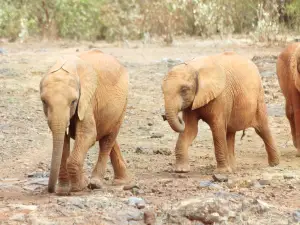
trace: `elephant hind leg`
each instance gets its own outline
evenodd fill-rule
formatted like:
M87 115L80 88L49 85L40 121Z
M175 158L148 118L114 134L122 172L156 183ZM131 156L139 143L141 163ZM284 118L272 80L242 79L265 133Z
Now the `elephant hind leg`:
M235 136L236 132L227 132L226 137L227 143L228 155L228 159L229 165L233 171L236 169L236 165L235 152L234 148L235 142Z
M111 151L110 156L110 157L114 172L114 182L113 182L115 185L119 185L127 183L131 180L130 179L127 174L127 172L126 165L121 153L119 145L116 140L115 143Z
M295 148L297 148L296 137L295 126L295 122L293 109L292 105L288 102L286 101L285 109L286 111L286 117L288 118L290 125L291 132L293 140L293 144Z
M264 142L267 154L268 154L268 162L270 166L275 166L279 164L279 156L275 146L275 143L270 131L268 121L266 107L265 103L261 103L261 105L259 105L256 117L256 123L254 127L257 134L261 137Z

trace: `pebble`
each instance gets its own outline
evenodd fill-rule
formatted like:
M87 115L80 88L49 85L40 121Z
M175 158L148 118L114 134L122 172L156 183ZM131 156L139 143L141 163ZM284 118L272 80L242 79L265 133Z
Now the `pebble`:
M13 209L29 210L32 211L36 210L38 206L36 205L31 205L15 204L10 204L9 207Z
M219 182L227 182L228 180L228 176L220 174L213 174L213 176L212 176L214 180L214 181Z
M256 202L259 206L260 211L259 209L260 212L264 212L268 210L270 210L268 209L272 206L267 203L261 200L257 199L256 198Z
M268 185L272 184L271 183L270 180L266 179L261 179L257 181L259 182L259 184L263 186Z
M136 208L140 209L144 208L146 204L144 200L142 198L134 197L130 197L128 200L128 205L138 207Z
M160 148L160 149L153 150L153 153L156 154L166 155L170 155L173 153L168 149L164 148Z
M17 214L16 214L12 216L9 218L10 220L22 222L25 221L25 215L23 213L19 213Z
M146 151L141 147L136 147L135 153L140 154L142 154Z
M162 138L164 135L165 134L159 133L153 133L151 136L151 138Z
M295 175L293 174L285 174L283 175L284 179L289 180L290 179L294 179L295 177Z
M219 185L211 181L200 181L200 185L198 185L202 188L209 187L209 188L222 189L222 186Z
M152 211L147 210L147 211L144 212L144 223L147 225L154 225L156 220L155 213Z
M29 174L28 175L29 178L42 178L49 177L49 173L48 172L40 171L35 171L37 172L33 172Z
M298 223L300 222L300 210L295 210L297 211L293 212L292 216L293 216L294 221Z
M143 213L142 215L141 211L138 211L134 210L136 211L131 211L127 212L127 221L131 221L131 220L135 221L139 221L143 219Z

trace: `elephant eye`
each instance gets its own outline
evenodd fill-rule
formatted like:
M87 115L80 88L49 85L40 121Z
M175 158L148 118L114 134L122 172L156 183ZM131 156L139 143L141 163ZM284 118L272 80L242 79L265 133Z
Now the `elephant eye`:
M71 103L72 107L76 102L77 100L73 100Z
M184 94L190 89L188 86L183 86L182 88L181 86L180 92Z

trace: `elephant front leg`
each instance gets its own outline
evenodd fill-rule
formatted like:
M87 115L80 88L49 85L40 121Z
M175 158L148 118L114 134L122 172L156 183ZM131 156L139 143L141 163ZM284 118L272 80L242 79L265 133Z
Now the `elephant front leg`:
M66 134L65 135L64 144L63 148L63 152L61 162L58 180L58 183L56 187L56 193L59 195L65 195L69 194L70 190L70 182L68 173L67 168L67 160L70 154L70 136Z
M296 156L299 157L300 157L300 95L299 91L295 88L293 88L292 91L292 104L294 119L294 125L295 133L293 136L293 140L296 145L294 144L297 149L297 153Z
M213 125L215 126L211 126L212 133L213 135L213 139L215 151L215 155L217 163L217 167L214 172L217 173L230 173L233 171L232 170L229 165L228 158L229 158L228 153L227 145L226 134L225 125Z
M102 181L104 177L106 170L108 160L111 153L111 151L115 143L116 134L111 134L106 136L99 141L99 146L100 148L99 153L98 160L94 169L92 173L92 176L89 184L89 188L92 189L98 189L102 188L103 184Z
M185 123L185 129L183 133L180 133L176 144L175 153L176 158L175 171L177 173L186 173L190 171L190 168L188 154L188 149L191 144L197 135L198 131L198 119L195 113L193 112L184 112L183 115L183 119Z
M234 171L236 168L235 149L234 151L235 139L235 132L227 132L226 137L228 153L228 160L230 168Z
M83 163L87 152L91 146L93 146L96 141L97 132L96 131L96 127L94 119L91 112L91 114L86 114L83 121L78 121L76 125L76 134L75 139L74 148L69 157L67 161L67 168L69 176L71 183L71 191L80 191L85 188L88 184L88 180L84 172L83 167Z

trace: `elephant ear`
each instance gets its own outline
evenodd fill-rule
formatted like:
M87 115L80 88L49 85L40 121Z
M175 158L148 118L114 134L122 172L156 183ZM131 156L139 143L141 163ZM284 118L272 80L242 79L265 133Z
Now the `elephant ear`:
M197 85L195 97L192 106L192 110L199 108L203 106L211 101L221 94L225 87L226 80L226 76L223 70L218 66L214 66L212 67L202 68L196 72L196 81Z
M98 85L98 76L96 72L93 67L81 59L77 57L73 56L73 57L68 58L65 62L62 67L62 69L70 73L78 76L80 85L80 96L79 100L77 113L79 118L79 120L83 121L87 108L90 106L93 96Z

